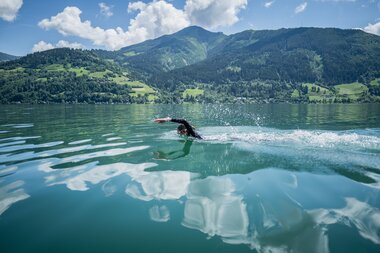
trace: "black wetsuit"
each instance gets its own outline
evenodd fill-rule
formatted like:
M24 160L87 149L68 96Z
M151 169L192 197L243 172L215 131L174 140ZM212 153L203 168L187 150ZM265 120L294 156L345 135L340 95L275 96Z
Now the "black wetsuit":
M187 135L190 136L191 136L198 139L204 139L196 132L195 132L193 128L186 120L182 119L171 119L171 122L182 124L184 125L187 130Z

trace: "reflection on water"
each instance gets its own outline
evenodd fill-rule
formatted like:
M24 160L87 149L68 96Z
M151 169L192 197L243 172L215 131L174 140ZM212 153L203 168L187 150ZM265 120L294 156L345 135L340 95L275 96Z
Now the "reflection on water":
M22 187L24 185L24 181L19 180L2 187L0 187L0 215L6 211L11 205L15 203L26 199L30 197L25 191Z
M116 192L117 188L115 185L112 185L111 180L109 180L102 185L102 190L104 193L106 197L110 197L111 196Z
M166 222L170 220L170 213L169 209L165 205L161 206L158 206L156 205L149 209L149 213L150 217L153 221L160 222Z
M190 152L193 141L191 140L186 140L185 139L183 148L179 150L174 150L167 152L161 151L159 150L154 153L154 155L155 159L162 160L173 160L181 158L187 156Z
M27 128L35 126L31 123L26 123L24 124L9 124L1 125L1 127L5 127L18 128Z
M355 227L361 235L376 244L380 244L379 238L380 226L380 211L369 204L353 198L341 197L345 204L342 208L332 208L306 209L298 195L307 190L301 177L301 182L298 182L297 175L284 172L279 172L280 176L272 177L277 174L276 170L255 172L247 176L250 180L245 176L221 177L211 177L191 182L187 195L184 214L183 225L189 228L196 229L211 236L217 235L222 237L224 242L232 244L246 244L260 252L287 252L291 249L296 252L329 252L328 244L329 238L329 226L336 224L343 224L349 227ZM323 190L322 196L329 191ZM266 189L270 186L271 190Z
M120 163L116 163L108 165L101 165L97 166L97 162L93 162L80 166L72 167L69 172L64 171L45 177L48 184L50 186L58 184L65 184L70 190L85 191L89 189L86 182L90 183L94 185L114 177L129 173L136 170L141 171L145 169L157 165L152 163L136 164ZM46 172L49 170L50 164L43 164L40 169Z
M70 145L74 145L86 143L91 141L91 139L87 139L83 140L75 141L68 143Z
M345 198L346 204L343 208L337 209L317 209L310 211L313 218L317 223L324 226L338 223L342 223L348 226L355 226L360 234L360 235L376 244L380 244L380 237L379 233L380 223L380 210L371 206L367 203L363 202L353 198Z
M45 151L37 152L26 152L9 155L10 154L0 155L0 158L3 163L8 162L16 162L29 160L39 158L45 158L54 156L59 154L63 154L77 152L87 150L97 149L107 147L111 147L124 145L125 143L111 143L109 144L97 145L93 145L74 147ZM80 155L71 156L65 159L60 160L57 164L62 164L66 162L77 162L82 160L90 159L91 157L108 156L117 155L123 153L123 152L128 153L130 149L114 149L110 150L102 151Z
M193 181L190 185L185 206L183 225L189 228L196 229L208 234L210 236L219 235L229 242L240 241L247 236L249 222L245 203L243 201L243 196L233 194L235 190L235 187L231 180L227 178L218 179L218 178L211 177L206 179Z
M191 252L197 251L197 244L208 251L257 252L339 252L343 246L345 252L355 252L359 249L365 249L369 252L380 252L380 135L378 110L370 105L344 108L340 106L323 107L295 106L244 106L203 105L185 106L131 106L35 107L41 109L18 107L0 111L0 232L6 252L26 252L31 248L37 252L44 252L44 243L39 243L46 233L53 242L73 241L79 248L78 252L85 252L84 237L92 229L99 243L120 251L137 251L124 244L124 239L151 242L161 247L168 235L187 231L179 236L190 242L183 246ZM150 120L161 115L186 116L197 124L204 140L182 139L176 135L172 124L156 125ZM19 233L26 234L34 244L16 244L11 242ZM74 232L67 227L75 227L79 236L69 236ZM173 242L175 252L184 250ZM48 224L49 229L40 229L41 224ZM342 116L346 113L355 113L347 118ZM131 233L119 229L131 228ZM372 120L365 122L366 117ZM213 237L217 240L206 240Z
M134 170L129 174L132 179L131 183L127 185L126 189L126 193L130 196L137 199L145 201L149 201L154 199L163 200L176 200L180 198L186 194L188 186L192 177L191 173L184 171L173 171L151 172L147 172L143 170Z

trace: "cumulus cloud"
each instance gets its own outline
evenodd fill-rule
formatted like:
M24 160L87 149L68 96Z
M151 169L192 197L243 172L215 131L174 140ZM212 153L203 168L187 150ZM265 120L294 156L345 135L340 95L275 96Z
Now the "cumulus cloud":
M81 49L85 47L81 44L76 42L72 43L69 42L64 40L60 40L56 45L56 48L66 48Z
M265 2L264 5L266 8L270 8L274 3L276 1L268 1L270 2Z
M128 4L128 11L130 12L137 11L138 13L135 18L131 20L128 28L128 32L130 37L137 37L129 42L131 44L149 39L155 38L162 35L176 32L190 25L190 23L185 13L181 10L176 8L171 4L164 1L155 1L148 4L139 1Z
M47 30L51 29L55 29L64 36L72 35L91 40L95 46L104 46L109 49L119 49L122 47L140 42L149 39L155 38L162 35L175 32L189 25L189 23L183 11L177 9L171 4L161 1L157 1L149 4L145 4L141 2L130 3L128 10L139 12L134 19L131 19L128 31L124 31L122 28L118 27L114 29L103 29L99 27L93 27L90 21L82 21L80 17L82 11L76 7L67 7L61 12L49 19L45 19L39 22L39 26Z
M183 9L179 9L166 1L162 0L154 1L147 3L140 1L128 3L128 13L136 13L135 17L131 19L127 31L119 27L112 29L105 29L98 27L94 27L89 20L82 21L80 16L82 12L80 9L74 6L66 8L55 16L40 21L38 25L45 30L54 29L65 36L76 36L93 41L93 45L104 46L109 49L116 50L126 46L164 35L176 32L190 25L198 25L210 29L214 29L218 27L231 25L235 23L239 20L238 13L247 6L247 0L237 0L233 1L227 0L187 0Z
M374 24L368 24L364 29L363 27L363 31L377 35L379 35L380 37L380 21Z
M48 50L56 48L69 48L80 49L85 47L79 43L75 43L77 42L71 43L69 42L64 40L60 40L56 45L51 44L44 41L41 41L35 44L32 49L32 52L39 52Z
M111 17L113 14L112 10L113 6L107 6L106 3L102 2L98 4L100 9L100 14L106 17Z
M23 0L0 0L0 18L1 18L6 21L10 22L15 20L18 12L21 7L23 3Z
M47 30L52 29L56 29L60 33L65 36L71 35L91 40L95 45L102 46L106 46L107 48L114 49L119 48L125 45L125 41L128 40L128 34L124 32L122 28L118 27L115 29L108 29L106 30L99 27L93 27L90 21L82 21L79 15L83 12L79 8L75 7L66 7L62 12L54 16L49 19L44 19L38 23L39 26Z
M295 8L294 12L297 14L302 12L305 11L307 6L307 2L303 2L305 3L302 3Z
M184 9L185 12L189 18L190 22L194 25L198 25L210 29L214 29L223 26L229 26L235 23L239 20L238 13L247 6L247 0L236 0L232 1L228 0L187 0Z
M41 41L39 42L33 46L32 51L33 53L36 52L44 51L49 50L54 48L54 47L51 43L47 43L43 41Z

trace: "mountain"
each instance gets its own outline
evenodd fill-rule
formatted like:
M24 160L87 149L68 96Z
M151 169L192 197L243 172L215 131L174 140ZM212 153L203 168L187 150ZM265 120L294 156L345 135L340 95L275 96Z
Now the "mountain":
M365 82L380 76L380 37L357 30L345 30L330 28L326 29L318 28L297 28L276 30L256 31L250 30L228 36L210 50L207 58L194 64L156 76L151 81L163 88L167 82L180 82L187 83L191 82L216 83L257 80L270 80L286 82L318 82L328 86L337 84L354 82L359 80Z
M124 63L132 69L148 74L155 74L163 71L166 72L178 68L191 65L201 61L207 59L209 52L216 46L220 44L227 36L222 33L216 33L210 32L200 27L192 26L170 35L166 35L153 40L149 40L139 44L123 48L118 51L119 55L124 55L120 62Z
M0 62L14 60L20 57L16 56L15 56L0 52Z
M77 50L65 48L60 48L31 54L16 60L4 62L0 64L0 103L7 103L19 102L28 103L70 103L121 102L125 103L134 101L131 95L132 90L128 83L128 78L124 72L117 64L110 62L98 57L94 52L82 50Z
M347 30L332 28L299 28L255 31L249 30L230 35L208 31L200 27L192 26L175 33L123 48L117 51L57 49L31 54L15 60L0 63L0 103L23 102L72 102L95 103L116 102L125 103L144 102L175 103L184 101L221 102L361 102L380 101L380 37L360 30Z

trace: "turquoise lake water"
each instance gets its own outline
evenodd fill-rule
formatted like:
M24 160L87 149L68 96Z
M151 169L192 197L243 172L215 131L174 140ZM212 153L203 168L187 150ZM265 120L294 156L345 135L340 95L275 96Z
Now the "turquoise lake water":
M0 106L0 252L270 252L380 252L380 104L346 105L280 105L4 105ZM185 139L177 136L175 123L158 124L151 122L155 117L186 117L205 140Z

